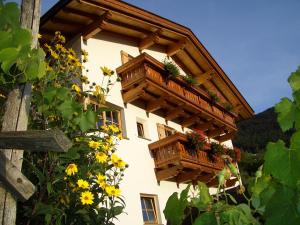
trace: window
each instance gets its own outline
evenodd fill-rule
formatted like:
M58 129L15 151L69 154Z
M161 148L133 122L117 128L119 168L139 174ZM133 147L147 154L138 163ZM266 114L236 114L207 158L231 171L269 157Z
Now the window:
M149 195L141 194L141 205L143 217L143 220L145 224L159 224L160 219L158 213L158 203L157 196L155 195Z
M138 122L137 121L137 125L138 137L140 137L145 138L144 127L142 123Z
M107 102L106 105L101 105L96 101L90 98L86 98L84 102L86 108L89 106L93 107L94 111L96 112L98 111L99 112L98 116L98 120L96 124L96 128L99 128L104 125L114 125L118 127L123 133L122 127L121 112L121 108L118 107L113 105L113 104ZM107 108L107 110L105 111L99 110L100 108L102 109Z
M160 124L158 122L157 127L159 139L163 139L164 138L172 135L176 133L176 130L172 128L162 124Z

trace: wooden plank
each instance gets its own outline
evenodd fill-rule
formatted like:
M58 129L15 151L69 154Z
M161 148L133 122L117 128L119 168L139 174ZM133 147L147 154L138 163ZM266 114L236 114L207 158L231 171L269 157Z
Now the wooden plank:
M31 84L26 84L12 90L8 95L5 108L5 112L3 118L2 127L2 131L13 131L18 130L18 131L27 129L29 109L30 107L30 102ZM36 47L39 27L39 23L41 3L40 0L23 0L21 7L21 26L28 29L31 29L32 37L32 47ZM4 187L0 186L0 225L11 225L15 224L16 220L16 201L10 192L6 191ZM23 151L6 150L1 150L12 163L20 170L22 166Z
M146 110L148 112L153 112L159 109L165 105L167 104L167 103L164 96L162 97L161 97L156 100L151 101L147 103Z
M146 37L140 41L139 46L139 50L140 52L145 49L148 48L153 45L159 41L159 34L161 31L159 30L150 34Z
M10 149L8 148L16 149L20 149L29 151L44 152L49 151L60 152L64 152L68 151L68 149L72 147L72 143L64 134L61 130L55 128L52 130L42 130L20 131L14 131L0 132L0 149Z
M171 178L177 176L177 175L180 171L182 168L182 166L180 165L176 166L175 166L168 168L157 171L156 172L156 177L158 181L170 179Z
M185 39L182 39L178 42L169 46L167 50L167 52L166 52L169 57L174 55L179 51L183 49L184 49L185 46L187 42L187 39L183 38Z
M173 109L167 112L165 116L165 119L168 120L172 120L178 117L185 112L183 109L182 109L177 108Z
M82 36L84 40L87 40L95 35L101 31L104 27L106 23L106 20L110 19L112 16L111 12L109 10L102 15L95 21L88 25L82 32Z
M11 161L7 158L3 152L0 152L0 180L4 185L9 192L10 192L20 200L23 201L27 200L32 196L35 191L35 187L21 172L18 168L13 165Z
M214 120L210 120L210 121L204 123L198 124L197 124L196 128L204 131L212 127L213 125Z
M74 14L84 17L94 20L100 19L99 18L99 16L94 14L79 10L80 9L68 8L70 7L67 7L63 8L63 11L66 13L70 14Z
M222 126L222 127L214 129L215 130L211 130L207 132L207 136L211 138L213 138L219 136L219 135L224 133L225 126Z
M211 78L215 75L215 71L213 70L209 70L211 71L208 71L202 74L200 74L194 77L195 80L197 85L199 85L203 84L211 79L213 79Z
M195 114L191 116L183 121L182 121L181 125L184 127L188 127L196 123L199 119L200 113L199 114Z
M125 104L129 103L137 99L146 92L143 89L148 85L145 83L143 83L137 86L138 87L133 88L126 92L121 96L123 96L123 100Z
M200 177L201 171L200 169L195 169L197 170L193 170L188 172L183 172L179 174L176 178L176 182L177 184L186 182L195 180L199 175Z

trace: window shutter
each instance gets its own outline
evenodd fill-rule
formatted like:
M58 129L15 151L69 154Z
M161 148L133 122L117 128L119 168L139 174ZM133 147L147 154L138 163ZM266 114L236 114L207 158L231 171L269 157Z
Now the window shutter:
M132 59L134 58L126 52L122 50L121 51L121 60L122 64L124 64L131 60Z
M159 139L162 139L166 137L164 126L165 125L161 124L157 123L157 127L158 135Z

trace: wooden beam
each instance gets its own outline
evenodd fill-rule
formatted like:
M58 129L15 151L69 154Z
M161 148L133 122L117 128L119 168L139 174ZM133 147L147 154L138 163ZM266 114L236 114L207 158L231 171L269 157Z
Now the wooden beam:
M204 131L212 127L213 125L214 120L210 120L210 121L199 124L197 124L196 128Z
M70 147L72 146L72 142L68 139L62 131L56 128L50 130L42 130L20 131L16 131L0 132L0 149L20 149L29 151L44 152L50 151L59 152L67 152Z
M166 99L165 101L165 97L161 97L156 100L150 101L148 104L147 102L146 111L150 113L151 112L153 112L159 109L163 106L167 104Z
M99 18L99 16L94 14L83 11L77 9L66 7L62 9L64 10L63 11L66 13L70 14L74 14L84 17L94 20L100 19Z
M183 172L179 174L176 178L176 182L177 184L186 182L195 180L201 173L201 170L199 169L195 170L194 170L187 172Z
M165 180L166 180L173 177L177 176L180 171L182 168L182 166L178 165L180 166L175 166L168 168L160 170L155 172L156 173L156 177L158 181Z
M161 32L161 30L159 30L150 34L146 37L140 41L139 46L139 50L140 52L145 49L148 48L153 45L159 41L159 35Z
M89 24L82 33L82 36L84 40L87 40L95 35L101 31L104 27L106 23L106 20L110 19L112 16L112 14L109 10L102 15L95 21Z
M211 138L213 138L219 136L219 135L224 133L225 126L222 126L222 127L214 129L215 130L211 130L207 132L207 136Z
M180 109L177 107L171 110L166 113L165 118L167 120L172 120L176 118L185 112L184 111L183 109Z
M184 127L188 127L196 123L199 119L200 114L195 114L191 116L183 121L182 121L181 125Z
M138 87L133 88L126 92L121 96L123 96L123 100L125 104L129 103L137 99L142 95L146 93L145 92L143 89L148 85L145 83L143 83L137 86Z
M211 71L208 71L202 74L200 74L196 76L195 77L196 84L199 85L203 84L211 79L212 79L212 78L215 73L215 71L213 70L209 70Z
M35 187L21 172L16 166L14 166L12 162L5 156L3 152L0 152L0 180L4 185L8 191L12 193L15 196L22 201L28 200L34 193L35 191Z
M220 136L216 138L214 138L220 142L223 142L229 140L233 138L236 132L232 131L234 132L230 132L224 135Z
M166 53L167 53L168 56L172 56L174 55L181 50L184 49L185 46L187 42L187 39L185 38L183 39L182 39L178 42L169 46Z
M66 25L73 26L77 26L81 27L86 25L84 24L79 22L75 22L71 20L69 20L58 18L53 17L51 20L53 23Z

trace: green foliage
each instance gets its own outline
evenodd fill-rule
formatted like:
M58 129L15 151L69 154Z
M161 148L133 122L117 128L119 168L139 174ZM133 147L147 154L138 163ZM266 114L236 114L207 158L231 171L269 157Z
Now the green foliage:
M178 68L175 63L169 60L167 60L165 59L163 63L164 63L164 68L167 73L167 77L168 76L167 78L175 78L180 74L180 72Z
M182 77L184 81L186 81L187 84L191 85L195 85L197 83L195 78L192 76L188 74L184 76L182 76Z
M189 152L193 154L197 154L197 151L203 150L203 148L206 142L205 141L205 137L199 133L197 132L188 132L186 133L187 139L187 143L186 141L185 146Z
M0 64L1 66L0 71L1 77L0 82L0 86L12 86L17 83L15 82L22 83L29 81L33 81L44 76L45 74L45 63L44 61L45 55L44 51L40 48L34 49L31 48L32 43L31 40L31 33L27 30L20 27L19 19L20 13L18 7L16 3L9 3L3 4L1 1L0 6Z
M220 102L220 100L216 93L209 91L208 92L208 93L210 97L213 104L216 104L214 103Z
M225 154L225 150L223 146L220 144L215 142L211 142L213 143L210 143L210 148L207 152L208 158L213 162L215 161L217 157L219 157L224 154Z
M290 76L289 81L293 91L293 99L284 98L276 105L275 109L278 114L278 122L283 131L291 129L295 131L287 144L282 140L268 144L264 157L264 161L263 165L259 167L254 177L252 177L248 187L250 198L244 195L248 204L238 204L232 199L233 205L228 203L227 198L231 198L224 189L223 192L226 201L224 202L218 198L221 188L226 186L227 173L228 169L239 178L239 176L225 160L225 168L219 172L218 177L219 186L216 203L212 203L210 207L198 207L199 213L198 218L191 224L224 224L235 225L254 224L279 225L286 224L293 225L300 224L300 131L299 127L300 121L299 115L300 109L300 99L298 95L300 88L300 68ZM194 204L188 204L189 207L195 207L201 202L205 205L207 193L202 194L199 190L200 195L191 202ZM242 187L240 193L244 192Z
M232 104L231 104L227 102L226 102L222 104L225 109L226 110L230 112L234 111L233 110L233 108Z

